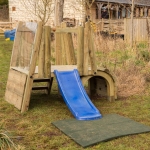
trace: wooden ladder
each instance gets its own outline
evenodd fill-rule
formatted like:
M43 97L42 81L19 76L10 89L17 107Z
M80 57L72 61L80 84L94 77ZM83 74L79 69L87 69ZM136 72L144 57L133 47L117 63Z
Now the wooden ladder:
M33 85L32 90L46 90L46 93L49 94L50 94L51 89L53 81L53 77L49 78L40 78L42 79L38 78L33 80L33 83L47 83L47 85L43 86L34 86Z

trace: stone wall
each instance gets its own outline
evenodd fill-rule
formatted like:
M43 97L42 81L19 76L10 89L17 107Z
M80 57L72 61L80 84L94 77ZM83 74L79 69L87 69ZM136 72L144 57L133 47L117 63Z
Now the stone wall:
M21 1L22 0L9 0L9 14L10 20L15 21L36 21L34 20L38 21L39 20L37 16L33 15L33 13L30 13L34 10L33 9L30 4L28 4L28 8L25 8L25 7ZM82 24L85 18L84 17L83 5L82 7L77 1L73 0L65 0L64 5L64 18L75 18L77 23L78 24ZM52 12L50 16L50 18L47 23L49 25L54 26L54 3L52 6ZM27 0L26 3L28 2Z
M4 6L0 6L0 21L8 21L9 15L8 7L5 5Z

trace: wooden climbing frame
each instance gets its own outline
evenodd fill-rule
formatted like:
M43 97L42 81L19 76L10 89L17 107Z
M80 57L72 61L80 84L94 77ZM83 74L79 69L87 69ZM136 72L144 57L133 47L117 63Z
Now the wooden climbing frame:
M97 68L96 61L93 36L93 32L90 25L90 22L85 23L84 27L81 26L73 28L66 27L65 23L61 23L61 27L55 29L55 60L55 65L51 65L51 29L48 25L43 27L41 22L37 23L31 22L22 23L24 22L19 22L16 32L16 34L12 52L10 67L6 89L5 97L6 101L7 101L23 112L27 111L29 107L30 102L30 98L32 90L45 90L49 95L54 75L54 70L63 71L78 69L83 84L89 82L90 95L94 88L101 89L101 83L106 84L107 92L107 96L110 101L117 98L116 91L115 81L112 75L105 69ZM47 86L33 87L33 82L47 82ZM74 34L77 38L77 49L75 50L72 37ZM102 91L97 91L98 94ZM101 82L102 79L105 82ZM97 85L94 84L96 81Z

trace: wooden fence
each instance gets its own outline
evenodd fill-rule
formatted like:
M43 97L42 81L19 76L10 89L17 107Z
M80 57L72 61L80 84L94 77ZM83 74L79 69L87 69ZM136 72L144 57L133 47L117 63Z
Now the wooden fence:
M97 32L101 31L108 32L110 34L119 34L124 35L124 37L125 41L129 43L131 42L132 32L132 23L130 18L126 18L124 19L111 20L107 19L99 19L93 21L95 24ZM148 41L148 37L147 24L146 18L134 18L133 25L133 41L135 42L139 42Z
M137 18L139 19L134 19L133 24L133 41L136 42L141 42L148 41L148 37L147 24L146 18ZM124 19L124 33L125 39L127 42L131 42L132 32L132 26L131 19Z

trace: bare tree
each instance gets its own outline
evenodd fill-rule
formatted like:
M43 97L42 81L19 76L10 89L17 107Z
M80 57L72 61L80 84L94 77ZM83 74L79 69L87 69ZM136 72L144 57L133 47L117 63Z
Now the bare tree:
M43 25L45 25L49 19L51 15L53 10L54 10L52 6L53 2L53 0L22 0L20 1L21 3L25 8L25 9L29 14L30 15L34 17L35 19L35 17L39 20L43 22Z
M64 0L55 0L55 9L54 22L55 26L60 26L60 25L63 20L63 12L64 4Z
M89 13L88 9L89 11L90 9L95 1L96 0L77 0L77 1L82 7L83 11L85 11L85 16L88 17Z

